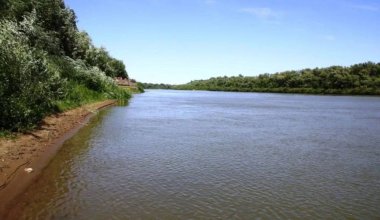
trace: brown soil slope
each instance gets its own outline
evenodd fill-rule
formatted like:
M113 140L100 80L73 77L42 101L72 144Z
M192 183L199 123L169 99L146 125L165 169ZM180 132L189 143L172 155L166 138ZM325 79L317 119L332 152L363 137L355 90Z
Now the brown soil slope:
M46 117L39 128L29 133L17 135L17 137L13 139L0 138L0 219L8 207L15 198L26 189L29 184L34 180L58 150L60 146L69 136L74 134L97 110L117 103L113 100L106 101L90 104L62 113Z

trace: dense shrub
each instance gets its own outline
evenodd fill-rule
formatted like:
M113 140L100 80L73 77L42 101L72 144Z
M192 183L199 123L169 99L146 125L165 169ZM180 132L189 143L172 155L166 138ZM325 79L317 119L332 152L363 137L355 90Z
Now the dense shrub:
M56 107L58 111L62 111L86 104L91 102L109 99L127 100L131 97L130 93L116 86L109 86L107 92L101 92L90 89L86 86L75 81L69 81L67 84L67 92L65 95L64 99L58 100L56 103Z
M81 40L66 42L67 45L83 43L82 47L62 48L62 41L59 37L61 33L46 29L47 25L40 21L41 17L35 9L23 15L23 19L12 20L0 18L0 133L3 129L10 131L20 131L32 128L46 115L55 111L62 111L91 102L109 99L121 99L125 100L130 98L130 93L118 87L110 76L126 73L124 64L112 58L106 52L103 57L106 62L101 64L107 67L108 75L98 67L97 61L91 65L80 58L89 59L88 55L90 48L94 48L89 37L81 32L76 32L75 36L82 36ZM71 31L75 31L73 24L69 22L68 27ZM72 21L74 15L71 11L68 15ZM64 54L70 51L69 56ZM74 59L71 55L78 56Z
M61 77L67 79L76 81L85 85L90 89L102 92L106 92L110 86L114 86L116 85L113 79L107 75L97 67L90 67L86 66L85 62L81 60L75 60L68 57L59 56L49 57L49 63L50 63L49 67L53 70L58 72Z
M4 20L0 22L0 109L0 128L12 130L17 130L30 127L42 119L43 116L54 109L54 101L60 98L63 94L63 89L64 81L60 79L59 75L55 72L49 71L45 52L38 50L29 46L29 40L24 33L20 31L21 27L14 22Z
M124 63L110 56L106 49L94 46L88 34L78 30L75 12L66 6L63 0L0 0L0 133L12 131L18 131L28 129L34 126L47 114L57 111L62 111L91 102L107 99L120 99L125 100L130 98L130 94L125 90L119 88L111 77L120 76L128 78Z
M174 86L169 84L165 84L161 83L162 84L154 83L140 83L141 86L145 89L173 89Z

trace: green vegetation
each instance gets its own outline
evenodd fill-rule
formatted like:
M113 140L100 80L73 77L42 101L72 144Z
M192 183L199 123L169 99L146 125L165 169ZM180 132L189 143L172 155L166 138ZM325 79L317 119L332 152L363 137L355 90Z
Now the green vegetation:
M144 88L142 87L136 86L138 87L124 86L119 86L119 88L123 89L130 93L135 94L144 93Z
M348 67L333 66L326 68L306 69L298 71L289 71L273 74L264 74L257 76L249 77L245 77L241 75L232 77L219 77L206 80L201 80L193 81L187 84L175 86L172 88L183 90L200 90L223 91L256 92L296 93L321 94L339 94L362 95L380 95L380 63L375 63L369 62Z
M32 128L45 116L52 113L65 110L91 102L109 99L130 99L130 92L120 88L114 82L113 77L121 77L128 78L128 74L122 61L112 58L104 48L98 48L93 45L87 33L78 30L74 11L66 7L63 0L0 0L0 130L0 134L5 134L10 131L21 131Z
M164 84L160 83L162 84L146 83L141 83L142 87L146 89L173 89L173 86L168 84Z
M145 90L144 91L144 87L143 83L137 82L137 89L139 93L143 93Z

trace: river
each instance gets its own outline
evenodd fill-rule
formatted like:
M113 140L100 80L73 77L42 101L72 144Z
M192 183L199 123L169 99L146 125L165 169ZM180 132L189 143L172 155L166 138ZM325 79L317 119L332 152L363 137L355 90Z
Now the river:
M253 93L149 90L143 94L135 95L128 106L116 106L100 112L78 134L68 140L40 177L23 195L16 206L10 212L9 218L22 219L380 219L380 97L324 96Z

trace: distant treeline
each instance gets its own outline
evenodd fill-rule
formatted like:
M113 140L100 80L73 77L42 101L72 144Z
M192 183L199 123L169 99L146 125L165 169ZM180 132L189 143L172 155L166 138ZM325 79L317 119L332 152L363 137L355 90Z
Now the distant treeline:
M45 115L77 106L90 102L106 99L126 99L131 96L127 91L119 89L112 78L119 77L129 78L123 62L110 56L106 49L94 46L90 37L86 32L78 30L75 12L66 6L63 0L0 0L0 132L5 130L18 131L34 127Z
M288 71L272 74L262 74L258 76L242 76L242 75L230 77L225 76L223 77L212 78L207 80L198 80L182 85L174 86L173 89L186 90L199 90L222 91L257 92L295 93L324 94L338 94L373 95L380 95L380 63L367 62L367 63L358 64L348 67L334 66L326 68L305 69L297 71Z
M154 83L141 83L141 85L142 85L144 89L172 89L173 87L172 85L168 84L164 84L160 83L162 84Z

